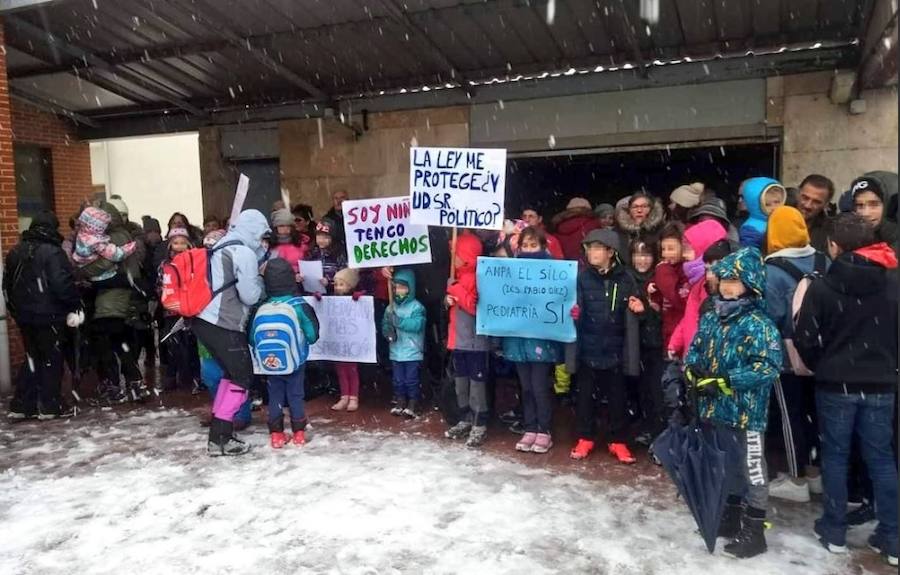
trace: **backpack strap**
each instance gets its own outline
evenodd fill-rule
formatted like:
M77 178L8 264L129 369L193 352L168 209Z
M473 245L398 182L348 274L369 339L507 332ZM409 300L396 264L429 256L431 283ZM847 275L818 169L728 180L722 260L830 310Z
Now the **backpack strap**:
M208 248L208 262L210 266L209 272L210 276L208 280L211 286L212 283L211 272L211 258L212 254L227 247L238 245L243 245L241 241L237 240L230 240L232 241L225 242L220 245L218 244L211 248ZM237 285L238 281L236 278L228 282L223 283L223 285L212 291L212 299L215 299L219 295L228 289Z
M766 263L778 268L789 274L797 283L803 278L805 274L791 262L787 258L781 257L767 259Z
M824 275L827 270L828 258L825 253L817 250L814 257L814 261L813 272L819 275Z

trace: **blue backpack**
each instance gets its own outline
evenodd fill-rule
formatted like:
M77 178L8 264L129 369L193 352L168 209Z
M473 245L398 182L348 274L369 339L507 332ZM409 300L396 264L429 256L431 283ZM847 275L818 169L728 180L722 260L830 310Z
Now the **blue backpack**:
M250 332L253 352L254 373L258 375L286 375L296 372L308 358L309 348L293 305L298 298L283 302L269 302L262 305L255 315Z

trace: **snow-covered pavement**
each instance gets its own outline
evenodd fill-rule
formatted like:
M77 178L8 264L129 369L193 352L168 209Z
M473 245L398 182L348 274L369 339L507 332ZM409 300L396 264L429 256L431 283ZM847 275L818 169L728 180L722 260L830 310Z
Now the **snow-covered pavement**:
M0 574L108 573L173 574L228 573L336 573L347 574L432 573L500 574L582 573L695 575L699 573L823 575L861 572L849 559L830 555L812 539L810 510L782 511L769 535L769 552L759 559L741 562L719 555L708 555L686 508L667 490L638 479L630 485L613 485L529 466L428 438L383 432L354 431L315 421L315 437L305 447L271 451L261 425L248 438L257 448L243 459L208 458L204 452L206 431L188 411L168 410L135 414L100 412L49 425L0 423Z

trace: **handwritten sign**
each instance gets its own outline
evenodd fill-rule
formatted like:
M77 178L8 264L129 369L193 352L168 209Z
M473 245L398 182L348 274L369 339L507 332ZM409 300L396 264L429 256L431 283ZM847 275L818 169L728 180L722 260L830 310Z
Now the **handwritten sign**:
M376 363L376 336L374 314L374 299L370 296L364 296L355 301L349 296L325 296L319 301L312 297L306 297L306 302L314 308L319 322L319 340L310 346L309 361L335 361L369 363Z
M444 148L412 147L411 152L410 181L410 192L412 212L411 221L416 224L449 227L502 230L505 193L506 149Z
M543 259L478 257L477 265L477 280L478 298L476 318L476 334L503 337L530 337L570 343L576 341L576 329L569 312L576 302L577 263L573 261L547 260Z
M343 206L343 215L346 234L346 241L348 264L350 268L362 268L427 263L431 263L431 253L427 226L417 225L410 223L410 202L408 197L392 197L360 200L345 200Z
M237 220L241 212L246 199L249 188L249 179L245 174L241 173L237 185L230 218L230 223L234 224Z

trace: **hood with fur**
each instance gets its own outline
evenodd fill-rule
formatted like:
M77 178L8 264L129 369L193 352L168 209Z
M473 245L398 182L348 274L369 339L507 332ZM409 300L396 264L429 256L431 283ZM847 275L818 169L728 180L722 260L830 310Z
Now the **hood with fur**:
M659 229L665 222L665 211L663 206L658 198L652 198L652 206L647 218L640 225L636 223L630 214L628 207L629 196L617 202L615 218L617 227L633 236L642 232L653 232Z

